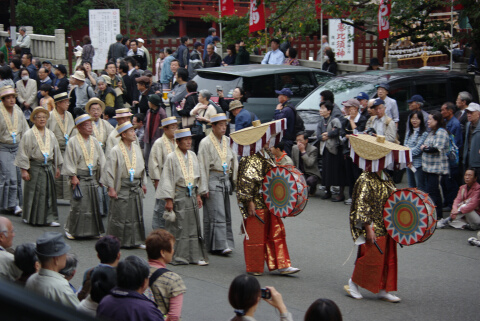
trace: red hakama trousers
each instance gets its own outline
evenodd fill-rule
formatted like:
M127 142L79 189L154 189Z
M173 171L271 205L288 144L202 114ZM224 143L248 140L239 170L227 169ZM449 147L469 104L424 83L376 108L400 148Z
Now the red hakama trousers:
M266 223L264 224L255 216L249 216L245 222L245 226L249 239L245 237L244 242L244 249L247 272L258 272L260 273L264 271L264 261L266 261L269 271L290 267L291 263L286 242L286 235L284 225L281 219L271 213L266 209L261 210L256 210L257 215Z
M397 251L396 242L388 235L385 236L377 237L376 241L383 253L383 255L379 252L375 245L371 243L367 243L360 245L356 262L352 277L352 281L359 286L368 290L374 293L378 293L382 289L386 290L386 292L397 291Z

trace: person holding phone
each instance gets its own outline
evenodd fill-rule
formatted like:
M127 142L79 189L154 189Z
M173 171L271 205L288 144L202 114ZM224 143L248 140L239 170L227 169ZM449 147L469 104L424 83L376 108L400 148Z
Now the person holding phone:
M236 277L232 282L229 289L229 301L234 310L235 316L229 321L255 321L254 315L262 298L266 302L274 307L280 313L280 321L293 321L292 315L287 309L283 301L282 295L273 287L269 286L263 289L261 287L257 279L254 276L243 274Z

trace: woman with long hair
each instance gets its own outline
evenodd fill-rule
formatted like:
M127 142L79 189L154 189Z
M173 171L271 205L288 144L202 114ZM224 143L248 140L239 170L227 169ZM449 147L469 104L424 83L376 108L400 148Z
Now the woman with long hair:
M425 192L425 181L422 166L422 156L423 152L421 148L427 137L428 133L422 111L420 110L416 110L411 113L409 117L410 125L405 137L404 146L410 147L412 152L412 163L408 165L407 172L408 186L412 188L417 188Z
M428 127L431 129L424 143L420 148L423 152L422 157L422 167L425 178L425 192L428 193L438 208L442 209L442 198L440 193L439 184L440 176L449 173L449 164L446 153L449 151L449 136L445 126L444 119L439 111L432 111L429 116L428 121ZM442 211L440 210L436 212L439 218L442 218Z

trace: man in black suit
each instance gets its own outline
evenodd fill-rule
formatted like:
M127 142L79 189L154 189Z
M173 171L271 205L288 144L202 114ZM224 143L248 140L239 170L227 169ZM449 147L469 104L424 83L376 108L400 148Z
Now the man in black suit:
M127 77L124 77L125 84L127 91L126 97L125 101L129 103L129 104L133 106L133 101L138 101L139 95L139 93L137 87L136 78L140 77L141 76L139 72L135 69L136 63L137 65L136 60L132 57L126 57L125 60L128 66Z
M218 54L214 52L214 48L215 48L213 44L209 44L207 47L207 53L206 57L204 61L204 68L215 67L219 67L221 66L222 58Z
M467 119L467 115L466 110L465 110L472 101L472 96L469 92L465 91L459 93L456 101L456 105L459 110L455 113L455 117L460 121L463 136L465 136L465 126L468 121Z

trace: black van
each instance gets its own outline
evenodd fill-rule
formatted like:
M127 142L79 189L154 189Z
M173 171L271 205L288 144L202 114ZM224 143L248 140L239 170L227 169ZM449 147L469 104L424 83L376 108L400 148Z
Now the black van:
M446 102L455 102L459 92L466 91L472 94L474 102L478 102L479 98L473 75L458 72L426 69L399 69L395 70L382 70L354 73L338 76L320 86L296 106L297 110L304 121L308 132L315 131L320 117L319 113L320 93L324 90L331 90L334 94L336 104L340 106L342 102L355 97L361 92L367 93L371 99L376 97L376 85L382 83L388 83L390 87L389 96L397 101L400 117L398 132L402 143L405 132L406 123L409 112L407 100L416 94L421 94L425 101L424 110L440 110L441 105Z
M246 91L247 101L244 105L246 109L256 114L263 123L272 120L278 102L275 90L280 90L285 87L290 88L293 93L292 102L295 104L305 97L316 88L330 79L335 75L318 69L299 66L279 65L265 65L255 64L253 65L246 65L219 67L200 69L197 70L197 75L192 79L198 83L198 90L205 89L209 90L212 94L212 100L218 101L216 86L221 86L223 90L225 97L232 97L233 90L237 87L241 87Z

